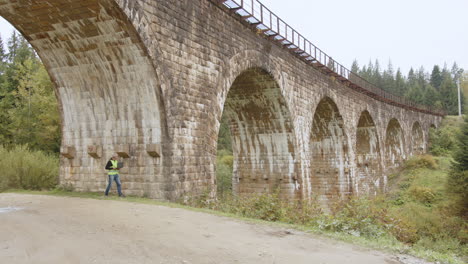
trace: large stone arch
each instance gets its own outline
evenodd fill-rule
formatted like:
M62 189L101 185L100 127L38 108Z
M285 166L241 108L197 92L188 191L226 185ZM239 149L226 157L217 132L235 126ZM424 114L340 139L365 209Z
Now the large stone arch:
M175 74L167 61L170 60L171 54L167 52L164 52L160 42L162 41L157 32L161 30L161 29L167 22L156 16L151 16L143 6L144 2L136 0L132 1L124 0L112 0L115 1L126 15L133 26L136 30L145 48L147 53L150 57L159 80L158 88L161 94L160 101L160 105L164 108L166 115L161 116L161 121L164 125L163 133L165 137L172 138L173 134L168 130L174 127L174 124L168 124L169 121L175 122L167 117L177 113L176 104L177 106L177 101L174 95L174 87L173 83ZM166 155L170 155L170 146L164 146L163 151L167 152ZM169 173L168 169L165 173Z
M221 116L223 108L227 95L238 76L248 69L257 68L263 69L265 71L275 80L279 87L282 96L288 105L288 107L293 112L292 103L293 98L291 93L288 93L288 81L285 74L282 70L279 62L271 56L269 56L262 52L257 50L244 50L223 61L221 67L222 69L219 73L217 79L217 87L221 87L221 89L217 95L218 106L217 113L217 118L218 120Z
M235 193L242 194L273 192L279 189L282 196L292 198L295 194L297 175L297 169L295 168L296 152L294 128L290 112L277 82L270 73L261 68L254 67L243 71L234 81L226 97L224 105L224 113L229 123L233 145L234 162L233 181L233 188Z
M387 168L390 169L400 166L406 157L405 148L405 141L404 132L398 120L393 117L389 122L387 126L386 132L385 143L386 156L385 157L386 161L385 163Z
M319 200L325 203L333 199L344 197L352 193L352 182L350 174L350 167L348 138L345 131L343 118L338 110L337 106L331 98L325 97L318 103L313 119L310 140L311 172L311 185L312 195L317 196Z
M256 50L243 50L221 63L221 70L218 75L216 87L222 88L217 90L215 108L208 113L208 123L216 125L208 127L207 135L208 149L211 154L212 164L215 164L217 139L221 119L224 114L230 120L231 136L233 143L234 161L233 182L234 192L243 193L273 191L280 187L280 192L283 197L291 198L300 196L300 179L296 159L297 146L293 112L290 107L291 97L285 90L287 82L284 77L281 68L274 58ZM252 114L255 107L269 112L270 118L265 120L258 120L258 116ZM244 163L247 153L257 153L262 159L252 160L252 166ZM238 129L239 125L244 133L247 133L252 136L244 141L237 140L240 136ZM266 172L254 172L262 169L259 164L268 164ZM266 148L249 149L250 144L256 144ZM271 125L262 128L256 124L260 122ZM239 101L235 99L244 93L244 99ZM243 160L245 169L240 171L241 160ZM247 174L258 175L258 177L242 177ZM254 106L243 114L239 109L245 109ZM290 161L277 159L281 155ZM273 164L267 157L276 159ZM244 92L250 85L253 89ZM271 138L267 140L263 136L268 136ZM273 137L277 137L278 141L276 143ZM246 105L251 102L250 106Z
M105 187L105 177L103 177L103 167L109 156L115 151L125 158L127 180L125 188L129 194L146 195L157 198L168 198L167 187L168 182L164 177L162 171L164 159L160 146L167 137L167 129L165 123L165 112L161 98L160 79L141 37L119 5L114 0L99 0L82 2L65 0L37 1L14 1L0 0L0 15L16 27L31 44L41 58L55 86L61 110L63 139L62 137L61 184L72 184L78 190L100 191Z
M357 124L356 141L356 178L355 189L356 195L367 194L376 194L376 192L383 189L384 185L384 181L382 177L381 158L381 149L377 129L373 119L369 112L365 109L361 114Z
M423 130L419 122L417 121L413 123L411 131L411 151L412 155L416 155L423 154L425 150L425 144Z

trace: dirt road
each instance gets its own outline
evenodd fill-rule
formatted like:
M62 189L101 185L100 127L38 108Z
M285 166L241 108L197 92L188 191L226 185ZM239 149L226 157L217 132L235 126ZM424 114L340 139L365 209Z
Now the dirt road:
M13 194L0 194L0 263L126 263L165 263L170 264L207 263L283 263L294 264L305 263L394 264L400 263L395 256L319 237L293 230L243 222L244 221L181 209L108 200L100 200L33 195Z

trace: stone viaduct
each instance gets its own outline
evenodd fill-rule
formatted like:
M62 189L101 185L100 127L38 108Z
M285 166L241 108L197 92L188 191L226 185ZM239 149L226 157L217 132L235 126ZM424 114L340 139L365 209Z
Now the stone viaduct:
M123 187L128 194L171 200L209 190L214 196L216 188L215 166L218 130L223 112L229 120L234 150L233 185L236 193L264 192L279 188L283 197L303 199L316 195L323 201L348 195L372 194L385 189L387 173L409 156L426 151L429 127L439 125L442 115L359 84L360 80L313 46L285 25L285 33L280 33L284 23L262 6L249 14L249 9L260 6L255 0L250 7L235 5L245 1L178 0L0 0L0 14L19 30L37 51L54 82L62 116L63 133L60 170L60 183L73 185L77 191L103 191L106 183L104 165L115 151L124 159L126 166L122 172Z

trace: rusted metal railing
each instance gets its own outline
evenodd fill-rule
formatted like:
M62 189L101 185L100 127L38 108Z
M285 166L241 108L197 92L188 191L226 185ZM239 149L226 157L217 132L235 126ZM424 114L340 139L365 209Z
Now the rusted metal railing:
M334 60L324 52L313 44L270 10L258 0L210 0L222 5L228 10L237 14L243 20L247 22L268 38L278 43L292 52L301 59L316 68L321 70L346 84L352 88L370 96L378 100L404 108L435 115L446 115L443 111L429 106L418 104L403 97L394 95L372 84Z

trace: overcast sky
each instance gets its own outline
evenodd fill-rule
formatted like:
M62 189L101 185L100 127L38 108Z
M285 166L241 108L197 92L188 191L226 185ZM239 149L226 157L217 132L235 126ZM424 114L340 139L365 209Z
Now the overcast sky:
M353 60L357 59L360 65L366 64L371 60L379 59L382 67L386 67L390 59L395 69L399 66L406 75L410 67L418 68L422 66L429 72L435 64L443 66L446 62L450 68L455 61L468 72L468 0L335 0L261 0L264 4L313 43L346 67L350 68ZM0 19L0 33L4 41L11 34L12 28L9 23Z

